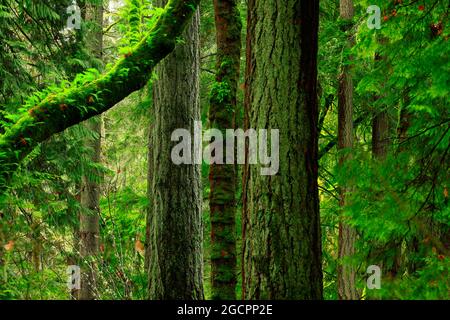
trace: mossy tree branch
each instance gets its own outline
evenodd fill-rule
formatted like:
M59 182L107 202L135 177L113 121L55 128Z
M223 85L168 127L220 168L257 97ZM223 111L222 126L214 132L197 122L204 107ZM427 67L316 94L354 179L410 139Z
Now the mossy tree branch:
M175 48L177 38L180 36L201 0L170 0L162 14L152 29L131 51L118 61L110 71L94 80L80 85L74 85L70 88L58 93L51 93L29 110L14 124L6 129L4 134L0 135L0 194L6 190L8 179L17 168L19 164L39 143L44 141L54 134L61 132L67 128L106 111L135 91L141 89L148 81L155 66Z

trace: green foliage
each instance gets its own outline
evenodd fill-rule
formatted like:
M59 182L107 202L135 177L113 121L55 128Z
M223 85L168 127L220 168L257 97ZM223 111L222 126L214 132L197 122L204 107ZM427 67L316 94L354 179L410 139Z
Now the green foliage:
M321 201L324 253L324 283L325 299L336 299L337 224L339 214L358 231L357 253L343 263L352 264L358 271L357 276L364 298L419 299L444 299L448 297L448 248L448 233L450 229L450 220L448 205L448 174L445 164L448 160L448 150L450 143L449 124L449 82L448 9L443 1L425 1L421 4L411 3L360 1L356 7L355 28L355 45L351 51L354 82L356 89L354 97L355 119L362 115L364 119L356 131L357 145L350 152L351 158L342 166L337 164L338 153L330 152L321 162L320 182L322 190ZM383 110L387 111L390 119L389 156L383 161L374 160L370 150L372 117L366 116ZM319 56L330 57L329 51L338 52L343 45L342 35L332 29L337 29L336 17L331 13L324 13L325 18L322 22L321 41ZM349 64L346 54L342 63L333 57L320 62L322 104L329 93L337 97L336 81L340 63ZM383 266L382 290L371 290L365 289L366 267L371 264ZM380 5L382 12L382 26L380 30L369 30L366 23L368 17L365 13L366 8L373 4ZM327 115L321 141L323 146L336 136L336 108ZM339 195L336 188L340 185L352 185L351 192L347 196L348 205L341 211L338 203ZM400 259L400 267L394 279L390 278L386 271L392 268L396 259ZM433 26L440 24L442 28L439 34L433 34ZM399 134L405 124L405 114L408 118L406 132ZM322 4L324 11L331 8L333 4Z
M354 120L362 119L355 128L355 148L338 152L332 148L320 161L320 197L323 251L324 299L337 299L337 267L340 262L357 268L357 284L365 299L448 299L450 262L449 257L450 214L448 192L450 75L448 2L440 1L404 2L355 0L355 17L351 22L339 19L339 1L320 1L321 16L319 54L319 99L324 123L320 135L320 149L336 140L338 83L341 65L351 66L354 84ZM73 257L79 255L75 242L79 225L78 214L87 210L80 205L80 187L83 177L101 183L101 221L100 254L95 258L99 276L99 299L146 299L147 277L142 249L145 244L145 217L149 202L147 198L147 139L151 124L152 82L158 76L153 73L150 82L141 90L132 94L104 115L105 132L102 136L102 165L91 161L92 150L85 146L86 140L98 139L98 135L83 126L73 127L41 144L26 158L8 186L8 191L0 196L0 299L69 299L66 287L66 266ZM100 78L101 63L87 50L83 32L95 27L85 22L81 31L62 32L66 23L65 9L71 1L6 1L0 3L0 135L6 131L38 103L50 95L49 100ZM104 62L126 59L154 25L165 9L149 6L146 0L126 0L124 6L106 16ZM218 82L214 78L218 71L229 68L232 63L227 59L217 67L213 1L201 1L201 75L200 100L204 127L208 126L209 103L226 103L232 91L228 79ZM209 166L202 163L205 285L206 298L211 298L209 258L219 256L210 246L210 219L208 210ZM389 151L385 160L374 159L371 149L373 115L385 110L390 118ZM357 253L338 262L338 226L340 217L358 231ZM367 265L381 265L383 274L380 290L368 290L365 285ZM382 29L368 30L366 8L374 3L382 8ZM241 234L242 187L238 184L236 221L237 257L240 266L242 240ZM347 207L339 207L339 185L350 185ZM241 128L243 92L240 86L236 124ZM400 265L395 275L388 274L399 258ZM348 36L353 34L354 48L346 47ZM125 66L119 75L124 77L134 70ZM344 153L350 159L341 166L338 160ZM238 276L237 297L241 296L241 280ZM242 14L242 22L245 35L246 15ZM240 70L245 70L246 61L242 58ZM246 3L242 0L241 9L245 14ZM243 71L238 84L244 84ZM86 103L76 107L87 110ZM178 45L185 40L177 38ZM403 127L406 114L407 126Z
M221 81L223 82L214 82L212 86L211 85L211 90L210 97L212 101L217 103L221 103L230 99L231 92L231 88L230 84L226 81Z

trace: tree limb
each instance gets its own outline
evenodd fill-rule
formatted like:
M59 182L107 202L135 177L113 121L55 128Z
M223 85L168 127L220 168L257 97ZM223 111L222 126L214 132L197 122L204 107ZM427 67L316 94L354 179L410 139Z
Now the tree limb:
M5 191L8 179L17 168L19 163L40 143L57 133L61 132L67 128L106 111L135 91L141 89L148 81L155 66L159 62L173 50L179 37L199 4L200 0L170 0L162 14L150 32L132 49L130 53L121 58L109 72L92 81L82 84L74 84L69 88L57 93L51 93L29 110L14 124L10 127L5 128L4 134L0 135L0 194Z

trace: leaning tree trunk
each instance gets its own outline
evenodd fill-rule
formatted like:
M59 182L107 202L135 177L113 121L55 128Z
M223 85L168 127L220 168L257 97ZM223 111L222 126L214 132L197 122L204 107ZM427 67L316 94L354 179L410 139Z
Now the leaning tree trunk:
M153 83L154 107L153 141L152 188L150 224L149 295L150 299L203 299L202 266L203 262L202 247L202 198L200 165L192 164L175 165L171 158L171 150L177 143L170 140L174 130L181 128L194 132L194 121L200 120L199 95L199 13L198 10L184 35L184 43L179 43L176 49L156 68L158 80Z
M224 162L226 157L224 153L223 164L211 164L209 177L210 185L209 203L211 226L211 291L212 299L235 299L236 273L236 248L235 225L236 203L235 197L236 189L236 175L235 166ZM217 52L216 69L216 82L211 93L211 100L209 116L211 128L220 129L224 135L226 129L235 128L236 102L237 85L239 78L241 43L241 23L237 0L214 0L216 31ZM217 88L229 87L228 94L224 96Z
M337 279L338 293L339 299L352 300L358 299L359 297L356 287L356 271L349 261L344 261L355 254L356 230L346 223L344 215L341 214L339 225L338 254L339 262ZM349 159L349 149L353 148L353 137L354 133L353 126L353 82L351 72L351 67L348 65L343 65L339 80L338 103L338 150L344 150L344 153L339 160L339 164L343 165L345 161ZM351 19L353 18L354 10L352 0L340 0L340 17L348 22L345 31L351 32L347 26L351 26ZM345 208L348 204L347 195L350 186L340 185L340 199L339 204L343 212ZM347 46L352 44L351 35Z
M81 286L78 295L78 299L83 300L91 300L96 298L96 261L99 250L99 240L100 190L98 173L89 173L82 176L81 196L80 229L79 233L80 239L79 248L82 265L81 268ZM91 53L98 59L102 59L103 37L103 6L101 5L89 5L86 10L86 21L93 23L92 30L86 36L87 46ZM94 138L90 137L86 139L85 146L92 154L90 160L96 163L100 163L101 159L101 146L102 118L101 115L85 122L84 125L98 137Z
M322 299L321 240L318 191L318 142L317 59L318 37L318 1L285 0L281 6L276 0L248 0L248 21L246 93L246 106L250 127L256 129L279 129L279 174L265 176L261 175L260 166L249 165L245 183L247 190L244 217L245 227L243 296L247 299Z

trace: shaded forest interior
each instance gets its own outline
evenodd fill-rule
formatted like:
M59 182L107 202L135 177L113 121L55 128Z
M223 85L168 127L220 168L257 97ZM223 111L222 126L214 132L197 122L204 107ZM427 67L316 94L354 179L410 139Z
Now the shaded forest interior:
M283 0L32 0L1 0L0 13L0 300L141 300L236 300L283 299L306 300L450 299L450 212L449 207L450 89L449 1L440 0Z

